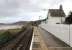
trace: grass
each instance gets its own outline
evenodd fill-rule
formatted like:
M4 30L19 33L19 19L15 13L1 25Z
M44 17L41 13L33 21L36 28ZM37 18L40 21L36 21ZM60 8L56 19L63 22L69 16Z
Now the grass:
M9 31L7 31L1 34L0 35L0 45L5 43L12 39L13 37L12 33L11 35Z
M13 35L16 35L17 33L21 31L22 30L18 28L16 29L11 29L7 30Z
M20 32L24 31L26 28L27 27L23 27L21 28L14 29L2 30L0 32L0 45L2 45L13 39L14 39L15 36Z
M12 39L13 39L14 35L21 31L21 29L11 29L7 30L4 30L0 31L0 45L4 44Z

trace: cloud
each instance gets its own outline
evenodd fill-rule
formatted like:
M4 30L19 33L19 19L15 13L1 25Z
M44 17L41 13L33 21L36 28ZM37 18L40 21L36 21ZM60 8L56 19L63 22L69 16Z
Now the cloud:
M18 5L16 1L17 0L0 0L0 16L11 16L16 15L17 11Z
M69 11L72 11L72 5L71 7L72 3L72 0L40 0L39 4L38 4L40 8L45 9L58 9L61 3L63 6L63 8L67 16L69 13Z
M64 0L64 2L62 2L65 13L68 15L71 10L72 12L72 5L71 7L72 3L72 0Z
M63 8L66 14L68 14L69 11L72 10L72 7L71 8L72 0L0 0L0 16L14 16L15 17L15 16L23 16L24 18L26 15L27 17L25 19L28 18L29 19L31 17L31 19L34 19L34 20L39 18L39 16L44 16L45 15L46 16L44 13L46 12L40 12L43 11L42 9L59 8L59 6L61 4L63 5ZM27 16L30 16L30 17ZM34 18L36 18L34 19ZM44 15L43 14L44 14Z

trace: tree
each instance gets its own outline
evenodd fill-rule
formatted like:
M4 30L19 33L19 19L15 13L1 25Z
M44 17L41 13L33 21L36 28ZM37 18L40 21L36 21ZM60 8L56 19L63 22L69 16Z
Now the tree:
M72 12L70 12L70 13L66 19L65 18L65 23L68 24L72 24Z

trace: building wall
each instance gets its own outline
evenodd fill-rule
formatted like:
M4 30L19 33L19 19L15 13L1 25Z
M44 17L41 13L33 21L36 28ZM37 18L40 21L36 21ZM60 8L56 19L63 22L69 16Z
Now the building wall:
M54 17L48 16L48 18L47 22L53 24L59 23L63 23L65 21L65 17Z

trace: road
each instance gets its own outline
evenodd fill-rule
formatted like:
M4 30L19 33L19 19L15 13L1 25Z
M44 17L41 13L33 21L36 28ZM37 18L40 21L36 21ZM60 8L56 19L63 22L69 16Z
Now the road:
M40 32L41 32L41 35L43 39L45 42L45 43L47 46L49 50L72 50L72 48L68 45L62 41L60 40L50 33L42 28L38 27Z
M33 29L31 28L27 28L26 30L21 33L18 34L15 39L12 40L0 48L0 50L29 50L30 45L32 37L33 31Z

